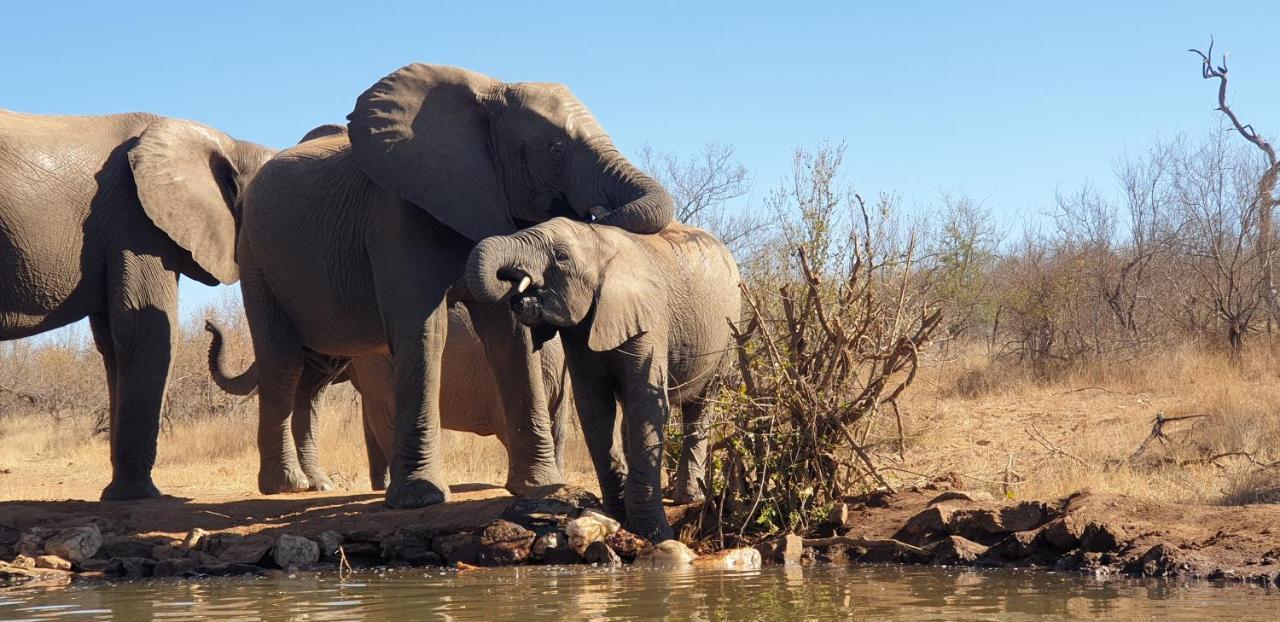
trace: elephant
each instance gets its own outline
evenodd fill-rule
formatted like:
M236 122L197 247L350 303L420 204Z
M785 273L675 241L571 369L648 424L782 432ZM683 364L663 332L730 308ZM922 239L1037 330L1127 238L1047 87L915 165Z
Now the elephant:
M328 131L273 156L246 190L237 249L246 314L261 378L259 405L259 489L265 493L303 491L311 485L298 460L289 428L290 413L306 409L329 379L306 371L308 353L339 360L379 354L391 356L395 390L394 451L384 502L390 508L421 507L448 501L440 444L441 356L448 330L447 295L461 279L468 254L478 240L563 215L587 219L593 207L609 211L603 221L637 233L657 232L671 220L675 203L661 185L626 160L587 108L563 84L507 83L473 71L442 65L410 64L386 76L358 97L345 131ZM499 385L510 434L506 487L516 495L563 482L555 455L539 361L528 332L502 304L473 303L468 310Z
M132 500L162 496L152 479L162 409L178 327L178 281L181 274L207 285L236 282L235 229L241 192L275 151L264 146L234 139L217 130L195 122L139 113L98 116L44 116L0 110L0 341L28 337L88 318L95 344L103 358L109 394L111 479L100 496L104 500Z
M521 322L532 329L535 343L559 333L568 363L576 407L607 510L633 532L656 542L673 537L662 504L661 471L665 429L671 406L681 406L684 441L673 494L678 501L698 498L705 465L710 407L707 397L732 348L731 323L740 320L739 269L724 244L706 231L674 222L656 234L639 235L611 226L556 218L510 235L487 238L474 247L465 270L468 288L477 301L508 302ZM616 436L619 402L622 408L621 453Z
M449 331L442 357L441 424L443 428L474 433L483 436L495 435L505 445L514 441L507 432L507 420L499 395L499 386L464 305L455 302L449 309ZM346 368L336 372L332 384L350 381L361 395L363 427L369 462L369 478L373 491L385 490L388 482L388 467L393 456L392 425L394 414L394 375L389 355L370 355L353 358ZM569 412L572 408L567 385L567 369L558 339L544 345L541 351L542 377L547 396L558 465L563 468L563 456ZM255 364L238 376L229 376L225 370L222 329L214 321L206 321L206 328L211 334L208 363L211 375L219 388L233 395L249 395L256 391L259 380ZM294 414L292 426L293 436L303 471L308 477L312 490L330 490L334 487L321 465L313 434L314 412L310 419Z

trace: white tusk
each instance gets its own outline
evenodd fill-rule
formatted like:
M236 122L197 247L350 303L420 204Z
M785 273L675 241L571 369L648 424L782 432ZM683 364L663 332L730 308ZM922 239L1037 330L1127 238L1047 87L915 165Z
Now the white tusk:
M517 293L522 293L528 288L531 283L531 278L527 275L525 275L518 284L516 289Z

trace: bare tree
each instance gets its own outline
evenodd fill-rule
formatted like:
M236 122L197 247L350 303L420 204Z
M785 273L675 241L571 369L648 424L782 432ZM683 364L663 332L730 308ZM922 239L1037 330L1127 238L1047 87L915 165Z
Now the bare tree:
M728 144L714 141L708 143L697 154L684 158L670 152L661 152L646 144L639 152L641 167L652 175L669 191L676 203L676 218L683 222L707 229L717 236L737 255L752 234L763 226L763 221L744 209L731 209L731 202L749 193L752 181L747 170L735 157L735 148Z
M1212 60L1214 42L1212 38L1207 53L1194 49L1188 50L1201 58L1202 78L1219 80L1217 110L1222 112L1230 121L1236 132L1260 150L1266 157L1267 167L1257 181L1256 208L1258 216L1258 244L1264 283L1264 297L1273 320L1280 321L1280 303L1278 299L1273 271L1274 234L1273 211L1278 202L1274 193L1280 173L1280 165L1275 148L1256 131L1251 124L1244 124L1227 103L1228 74L1227 53L1223 53L1221 64L1214 67Z

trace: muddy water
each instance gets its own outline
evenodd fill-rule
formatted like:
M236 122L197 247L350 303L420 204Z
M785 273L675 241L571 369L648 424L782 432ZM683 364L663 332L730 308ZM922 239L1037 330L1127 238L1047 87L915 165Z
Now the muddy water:
M343 582L332 576L267 579L222 579L78 585L60 589L0 591L0 619L139 620L406 620L429 619L473 620L720 619L840 619L849 617L912 621L970 619L1009 620L1053 619L1280 620L1280 592L1258 588L1091 579L1041 572L983 572L920 568L857 567L771 568L758 572L663 572L648 570L563 569L531 567L463 572L409 570L362 574Z

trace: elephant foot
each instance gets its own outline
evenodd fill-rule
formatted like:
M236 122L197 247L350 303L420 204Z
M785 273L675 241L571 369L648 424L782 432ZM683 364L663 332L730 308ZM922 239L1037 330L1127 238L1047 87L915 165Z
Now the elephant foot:
M448 487L423 479L410 479L403 481L393 481L387 490L384 502L387 507L394 509L407 509L420 508L447 502L449 497Z
M335 490L336 486L330 478L325 474L321 472L319 473L306 473L306 477L309 485L307 490L314 492L325 492Z
M646 539L655 544L668 540L674 539L673 531L664 515L661 519L651 520L622 521L624 528L629 531Z
M100 498L103 501L124 501L159 498L163 496L159 489L155 486L150 477L146 476L142 478L124 479L114 479L103 491Z
M259 490L262 494L268 494L295 493L309 491L311 484L306 475L301 469L294 468L282 470L264 470L259 472L258 484Z
M552 486L562 486L566 483L559 473L539 476L530 474L520 475L510 473L504 486L513 496L524 496Z

